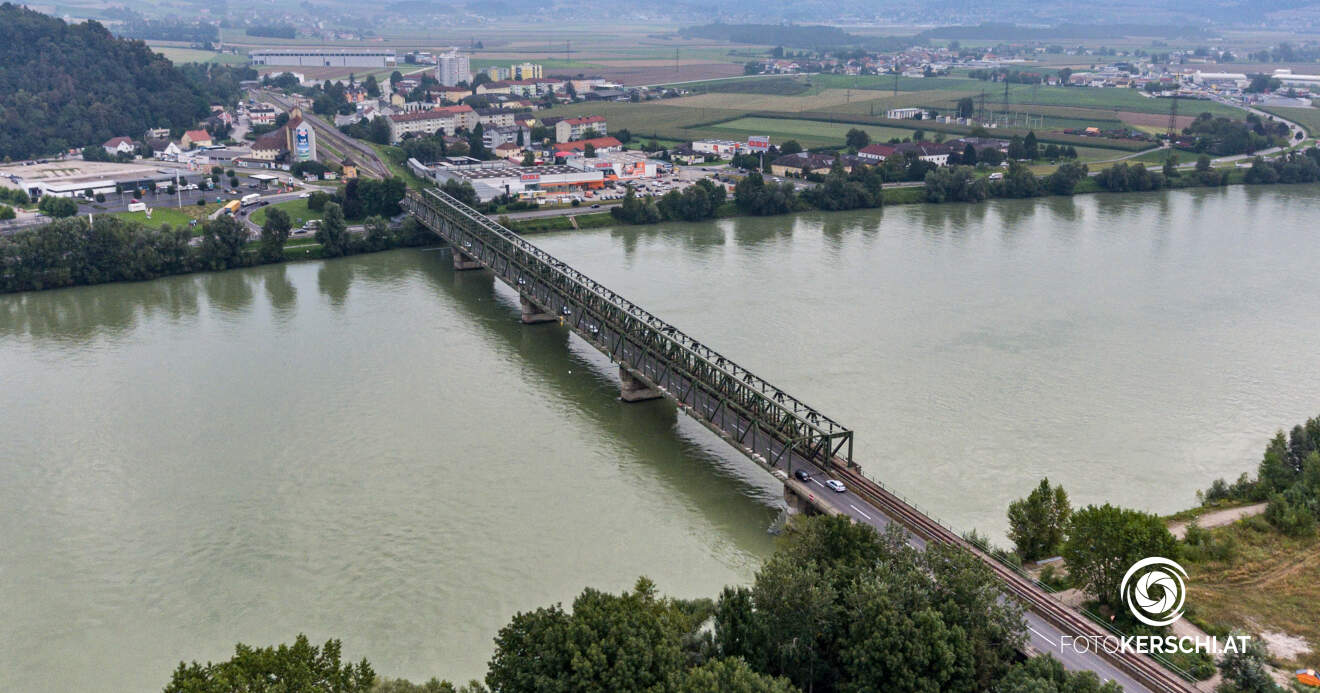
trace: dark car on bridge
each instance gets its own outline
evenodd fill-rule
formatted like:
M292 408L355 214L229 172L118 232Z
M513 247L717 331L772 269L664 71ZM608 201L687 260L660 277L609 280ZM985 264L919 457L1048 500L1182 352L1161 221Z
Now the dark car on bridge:
M810 481L810 476L807 471L802 469L797 469L799 470L795 470L794 475L799 481L806 482Z

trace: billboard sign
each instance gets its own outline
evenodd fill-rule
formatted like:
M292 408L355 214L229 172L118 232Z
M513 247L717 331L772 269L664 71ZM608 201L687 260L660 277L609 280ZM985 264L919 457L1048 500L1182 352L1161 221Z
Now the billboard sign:
M309 160L313 157L310 128L305 124L301 124L295 129L294 138L295 139L294 146L295 157L300 161L305 161Z

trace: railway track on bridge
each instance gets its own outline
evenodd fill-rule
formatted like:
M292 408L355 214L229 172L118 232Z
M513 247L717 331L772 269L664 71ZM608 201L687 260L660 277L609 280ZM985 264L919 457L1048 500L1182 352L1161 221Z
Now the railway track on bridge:
M1064 634L1117 641L1116 636L1053 598L1031 579L1019 573L865 475L852 461L852 431L747 370L441 191L410 191L403 205L451 246L456 268L489 270L519 294L526 322L558 321L620 366L620 375L676 402L681 410L767 469L811 467L828 471L843 479L860 500L925 540L958 546L973 553L990 567L1009 595ZM1107 654L1102 651L1095 654L1124 675L1157 693L1181 693L1195 690L1181 677L1143 654Z

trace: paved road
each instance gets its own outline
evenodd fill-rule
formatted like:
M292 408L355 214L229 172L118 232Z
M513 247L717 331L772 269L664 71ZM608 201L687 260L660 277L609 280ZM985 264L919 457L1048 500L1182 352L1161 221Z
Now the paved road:
M1027 625L1028 644L1038 652L1051 654L1071 671L1089 670L1094 672L1104 681L1112 680L1120 684L1126 693L1149 692L1149 688L1132 678L1108 661L1095 655L1079 653L1070 648L1060 648L1061 637L1066 634L1059 628L1035 613L1028 611L1023 614ZM830 490L823 483L828 477L818 470L813 470L810 481L804 484L793 477L788 483L799 493L822 499L859 523L868 524L882 531L893 521L850 489L842 493ZM927 542L904 527L910 545L923 550Z

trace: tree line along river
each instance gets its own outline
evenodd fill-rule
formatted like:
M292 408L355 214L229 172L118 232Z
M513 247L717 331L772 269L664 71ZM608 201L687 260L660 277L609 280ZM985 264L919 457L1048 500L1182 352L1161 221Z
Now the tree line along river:
M516 297L483 273L453 273L444 250L405 250L347 258L0 297L0 440L0 603L6 606L0 625L0 690L157 690L178 660L225 658L237 640L256 644L342 637L348 658L368 657L381 674L414 678L479 676L496 630L515 612L570 598L588 584L617 592L645 573L670 595L711 597L725 584L747 581L774 542L767 532L781 505L774 481L663 401L624 407L609 363L556 326L520 326ZM1108 501L1162 513L1188 506L1211 479L1254 469L1262 444L1278 427L1316 415L1320 334L1319 187L1216 189L954 205L911 205L876 211L613 228L532 237L532 241L857 431L856 457L866 469L957 529L981 528L1002 542L1005 506L1045 475L1069 488L1075 505Z

